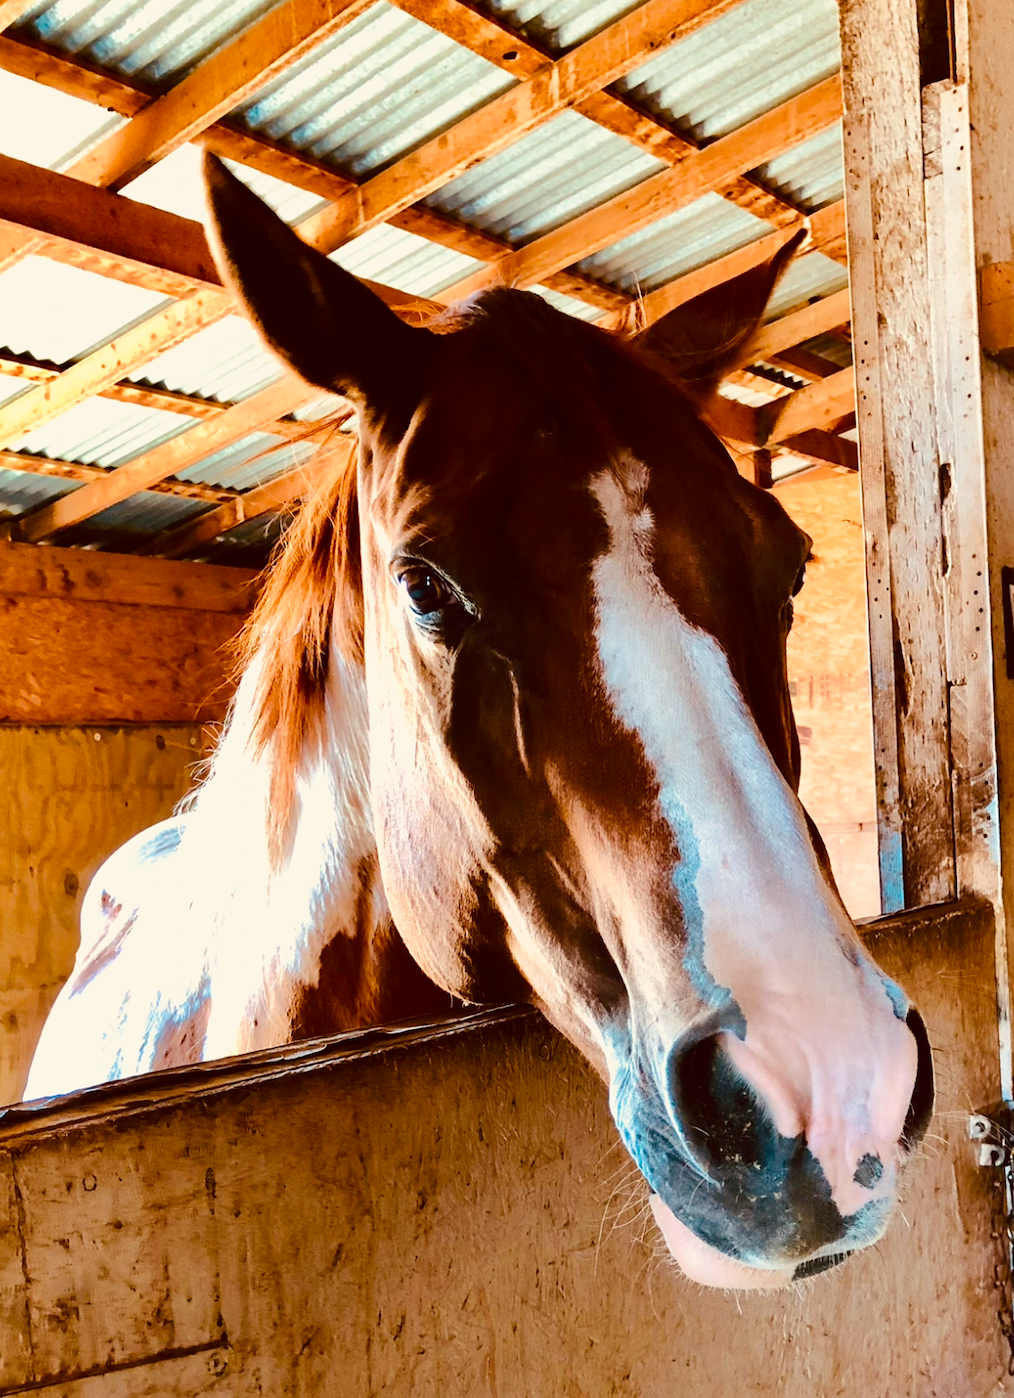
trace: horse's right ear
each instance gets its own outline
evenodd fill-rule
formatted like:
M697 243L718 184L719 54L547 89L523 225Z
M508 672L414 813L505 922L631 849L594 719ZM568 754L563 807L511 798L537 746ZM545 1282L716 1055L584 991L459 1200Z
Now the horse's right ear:
M433 337L428 330L408 327L376 295L345 270L308 245L216 158L206 153L204 163L208 211L205 231L223 282L239 300L270 349L308 382L349 397L359 405L382 411L397 397L404 399L416 391Z

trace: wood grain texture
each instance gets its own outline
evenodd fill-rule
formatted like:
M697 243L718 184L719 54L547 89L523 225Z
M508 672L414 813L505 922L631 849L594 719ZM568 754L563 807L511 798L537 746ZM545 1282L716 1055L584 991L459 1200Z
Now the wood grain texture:
M62 600L232 613L243 617L251 608L256 598L259 575L252 569L145 561L126 556L73 549L45 548L9 543L0 545L0 596L9 595Z
M808 1285L781 1295L734 1297L689 1286L638 1232L642 1189L630 1180L608 1116L603 1088L571 1049L534 1016L365 1053L352 1035L348 1059L292 1054L293 1071L272 1077L264 1061L244 1080L227 1064L223 1087L172 1097L168 1075L146 1105L138 1083L83 1098L76 1123L65 1108L18 1112L1 1144L12 1161L23 1213L0 1234L0 1285L24 1239L34 1343L20 1382L72 1381L115 1351L134 1360L139 1394L176 1395L180 1362L196 1360L165 1351L165 1316L178 1317L188 1345L213 1344L220 1334L210 1300L217 1292L230 1353L220 1350L231 1392L280 1398L350 1398L442 1394L448 1397L670 1398L678 1392L720 1398L887 1398L1002 1398L1005 1361L991 1301L992 1260L986 1182L964 1137L964 1114L997 1094L991 913L968 906L869 930L877 957L911 988L925 1015L941 1072L938 1133L907 1173L903 1219L875 1249ZM218 1392L211 1373L191 1393ZM113 1113L118 1096L134 1104Z
M935 389L927 250L916 0L843 0L841 7L845 117L846 204L849 209L858 423L867 523L871 542L869 559L875 724L885 828L900 851L884 847L885 906L936 901L953 893L955 883L948 734L940 479L935 422ZM891 732L895 725L896 777Z
M193 783L193 768L203 755L202 729L191 725L124 728L42 728L0 725L0 901L0 1104L19 1100L45 1016L73 965L79 938L79 911L86 887L101 862L134 834L167 816ZM0 1299L0 1389L7 1381L5 1362L23 1326L8 1325L9 1310ZM8 1293L0 1276L0 1298Z

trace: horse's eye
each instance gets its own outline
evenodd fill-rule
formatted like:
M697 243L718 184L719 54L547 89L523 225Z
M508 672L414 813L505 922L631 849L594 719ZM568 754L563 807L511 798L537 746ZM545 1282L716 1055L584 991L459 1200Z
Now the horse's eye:
M408 598L411 608L417 615L425 617L442 610L457 600L451 590L441 577L422 565L412 565L404 569L400 574L398 579Z
M806 574L806 562L802 566L792 589L791 595L794 597L800 592L805 582Z

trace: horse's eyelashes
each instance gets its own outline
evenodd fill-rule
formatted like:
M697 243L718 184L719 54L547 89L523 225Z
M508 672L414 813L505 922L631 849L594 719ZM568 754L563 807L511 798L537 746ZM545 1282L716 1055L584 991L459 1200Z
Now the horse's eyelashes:
M405 560L398 565L395 574L398 583L404 593L410 610L420 626L424 628L433 636L442 640L457 639L474 617L474 613L448 581L436 570L423 562Z

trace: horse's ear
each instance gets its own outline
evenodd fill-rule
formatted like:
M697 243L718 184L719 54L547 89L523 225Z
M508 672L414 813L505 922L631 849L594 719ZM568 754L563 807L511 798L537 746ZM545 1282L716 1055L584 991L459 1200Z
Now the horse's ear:
M204 165L208 212L205 232L224 284L237 296L268 346L307 382L344 395L381 411L396 393L401 397L419 381L432 333L406 325L372 291L317 250L309 246L217 158L206 153Z
M771 260L678 306L634 337L634 343L667 361L689 387L704 393L714 388L732 362L746 346L756 330L775 285L806 235L801 229L782 246Z

